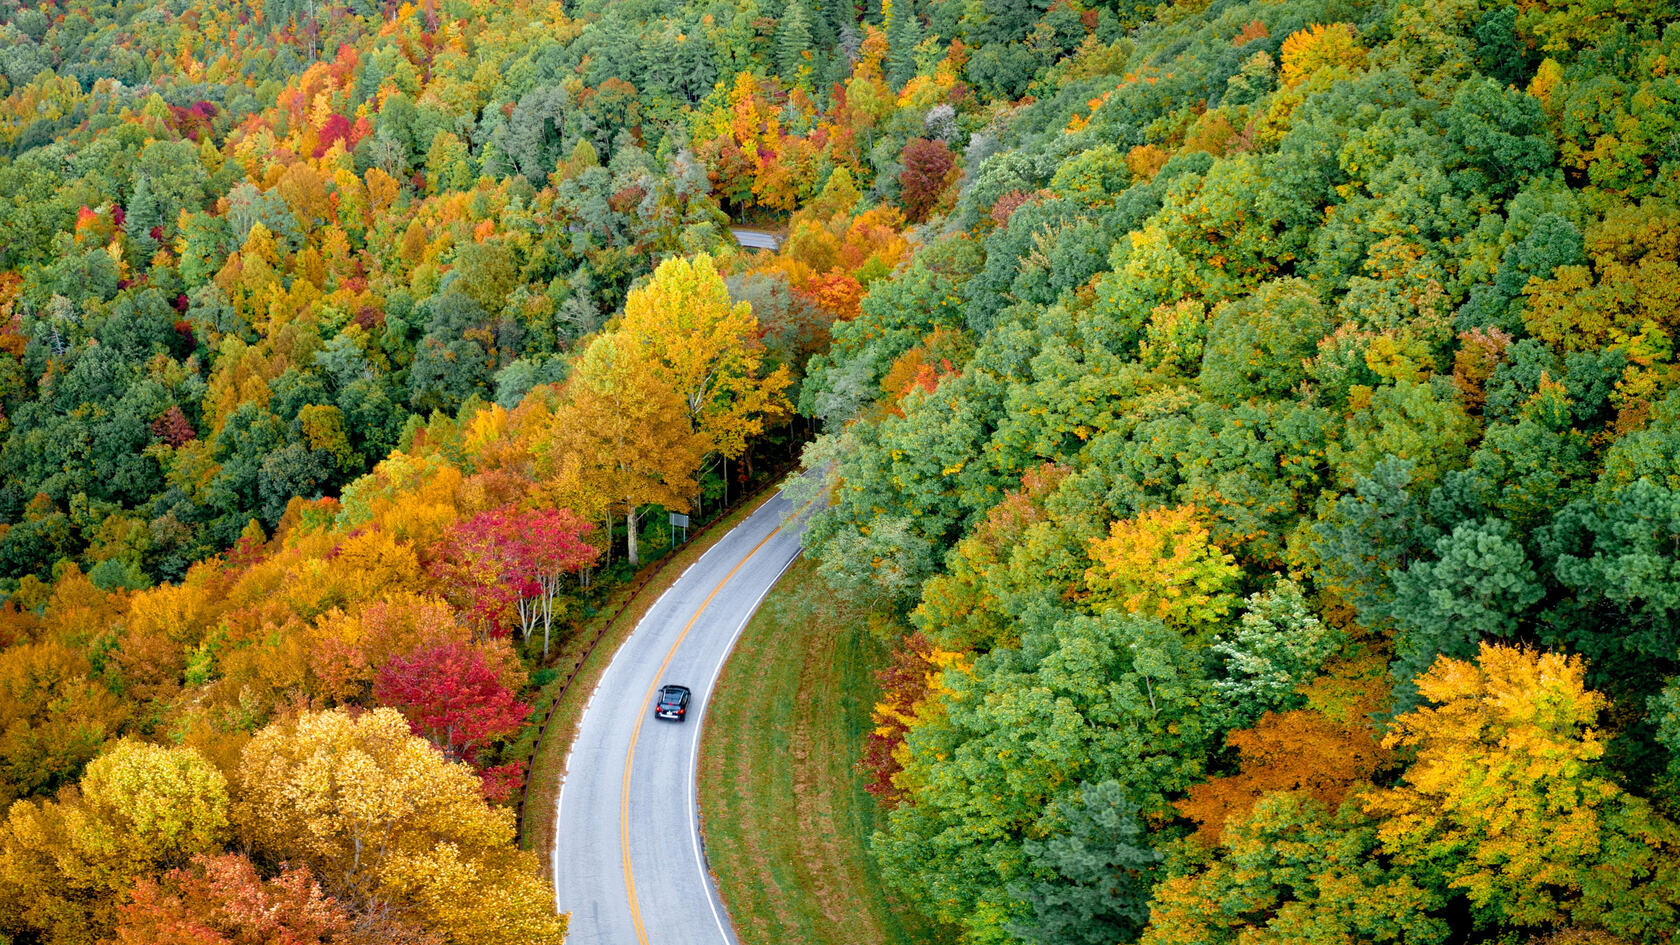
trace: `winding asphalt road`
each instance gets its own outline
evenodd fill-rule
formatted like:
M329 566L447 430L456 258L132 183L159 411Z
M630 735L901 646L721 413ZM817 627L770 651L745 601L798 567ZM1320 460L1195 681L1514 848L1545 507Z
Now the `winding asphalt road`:
M791 503L779 493L718 541L663 594L617 652L587 706L569 756L559 797L553 870L558 908L570 914L569 945L735 945L731 924L706 868L697 824L696 767L703 717L714 684L737 636L779 576L798 554L807 509L784 525ZM694 691L686 721L678 723L653 718L654 692L665 683L685 684Z

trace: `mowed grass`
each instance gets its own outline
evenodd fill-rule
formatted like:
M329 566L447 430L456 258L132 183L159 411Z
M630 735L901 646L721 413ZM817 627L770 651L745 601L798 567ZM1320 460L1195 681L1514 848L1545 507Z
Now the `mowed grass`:
M840 604L808 562L800 558L777 585L743 633L706 710L698 787L708 856L742 945L931 945L953 939L885 891L866 843L881 817L855 765L870 727L869 713L878 693L873 673L884 664L887 649L867 633L864 616Z

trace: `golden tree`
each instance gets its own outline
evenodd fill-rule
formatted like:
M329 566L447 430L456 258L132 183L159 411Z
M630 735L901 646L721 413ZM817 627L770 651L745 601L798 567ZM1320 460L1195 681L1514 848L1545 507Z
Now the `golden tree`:
M1367 51L1359 45L1355 28L1347 23L1328 24L1314 24L1287 37L1281 47L1281 80L1284 87L1294 87L1306 81L1320 71L1336 68L1355 70L1363 67Z
M78 791L67 791L56 801L14 803L0 826L0 932L34 933L56 943L93 943L112 927L123 894L135 878L187 863L194 855L219 851L228 837L228 790L223 775L195 749L169 748L123 739L89 764Z
M1115 608L1158 617L1176 628L1192 632L1211 629L1230 613L1237 602L1236 585L1241 572L1230 555L1211 542L1200 511L1195 505L1147 511L1131 518L1112 523L1108 537L1090 541L1090 555L1094 563L1085 576L1090 602L1097 611Z
M343 710L310 713L260 731L245 749L236 779L235 824L240 840L265 857L307 867L334 893L352 900L377 896L406 917L443 932L450 943L561 943L565 922L554 914L552 894L533 856L515 848L511 810L489 806L471 767L450 761L412 731L395 709L383 708L354 716Z
M1416 752L1401 785L1369 794L1365 808L1382 819L1378 831L1384 850L1402 865L1436 871L1486 920L1531 927L1558 926L1570 920L1637 937L1671 925L1680 914L1680 829L1610 780L1603 765L1606 740L1595 724L1608 700L1586 687L1580 658L1484 644L1475 663L1442 658L1416 682L1420 695L1430 704L1397 717L1383 745Z
M621 329L626 340L659 380L681 398L692 428L706 450L733 459L745 450L747 439L763 431L765 423L784 414L789 409L783 394L791 379L785 366L761 377L763 349L758 321L747 303L731 304L729 293L710 256L702 253L690 260L674 257L663 261L646 284L628 294Z
M639 508L650 503L685 512L695 491L695 475L706 450L708 440L693 428L685 398L637 350L636 343L622 332L599 335L586 350L566 386L566 400L555 416L547 451L551 464L552 492L567 499L568 508L588 509L590 495L608 497L607 515L623 514L628 528L628 554L632 564L639 564L637 537Z

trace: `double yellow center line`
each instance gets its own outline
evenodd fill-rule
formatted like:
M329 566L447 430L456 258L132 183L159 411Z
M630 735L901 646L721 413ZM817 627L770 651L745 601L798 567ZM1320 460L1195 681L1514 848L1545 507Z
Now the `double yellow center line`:
M648 945L649 941L642 921L634 882L629 841L629 812L631 773L640 730L646 715L645 709L639 714L631 735L623 769L620 820L621 852L626 890L633 924L640 945ZM783 529L785 522L774 529L738 562L714 587L695 611L665 656L641 703L644 707L648 704L684 639L713 600L747 561Z

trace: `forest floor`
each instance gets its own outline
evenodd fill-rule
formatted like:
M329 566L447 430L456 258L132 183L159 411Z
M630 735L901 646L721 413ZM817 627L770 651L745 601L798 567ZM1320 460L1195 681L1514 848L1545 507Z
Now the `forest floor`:
M810 563L800 558L772 591L742 634L707 709L699 775L699 795L707 855L742 945L800 942L812 945L928 945L953 939L885 891L866 843L881 817L856 764L870 728L870 711L878 692L873 673L886 663L887 648L869 634L864 613L851 611L831 593Z

